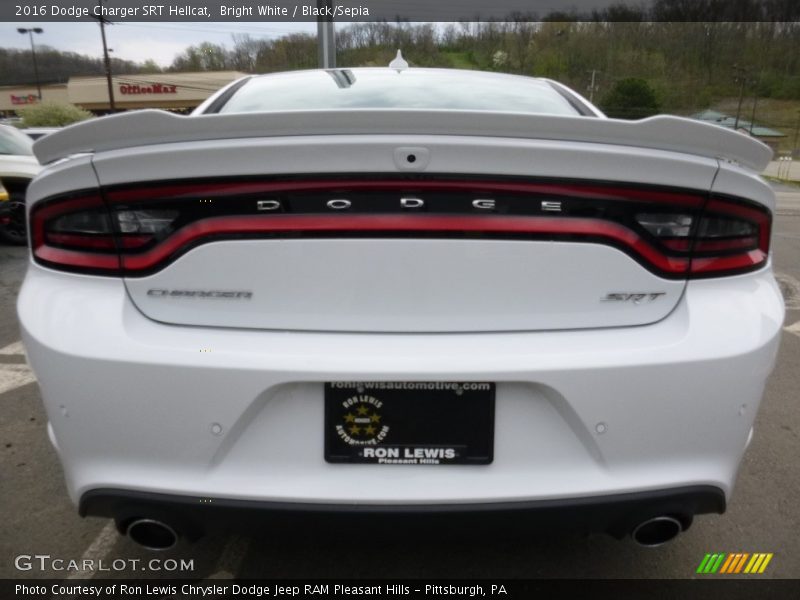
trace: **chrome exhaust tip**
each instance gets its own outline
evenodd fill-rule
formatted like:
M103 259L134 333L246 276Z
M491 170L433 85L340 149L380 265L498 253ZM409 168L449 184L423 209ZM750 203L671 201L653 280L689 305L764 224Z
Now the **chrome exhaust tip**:
M682 523L676 518L669 516L660 516L645 521L641 523L633 529L631 535L634 541L638 544L645 547L657 547L665 544L676 538L683 530Z
M134 542L147 549L157 551L168 550L174 547L177 543L179 537L176 531L171 527L163 522L151 519L143 518L132 521L128 526L126 530L126 535Z

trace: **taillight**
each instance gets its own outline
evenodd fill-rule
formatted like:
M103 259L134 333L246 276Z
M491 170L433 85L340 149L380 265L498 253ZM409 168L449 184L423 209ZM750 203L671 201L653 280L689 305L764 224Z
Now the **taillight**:
M268 181L199 181L151 186L120 186L106 191L105 199L92 195L40 202L31 213L31 237L35 259L51 267L100 274L120 274L131 277L153 274L195 246L218 240L293 237L413 237L506 239L587 242L609 245L621 250L661 277L676 278L715 276L755 269L766 260L769 248L770 212L757 205L697 192L589 183L558 183L511 179L491 181L439 177L428 179L323 179ZM412 197L417 201L411 208L400 199Z
M56 268L102 274L117 274L119 263L113 232L107 210L101 198L92 194L87 196L55 200L37 205L31 210L30 221L31 244L34 257L41 263Z
M734 199L713 197L708 202L696 232L693 246L691 272L695 276L712 276L744 272L757 268L766 262L769 253L771 222L771 215L766 208Z
M638 213L636 217L637 222L651 234L660 239L688 239L691 233L691 229L693 218L691 214L669 213Z
M176 210L129 210L109 212L101 197L94 195L49 201L35 206L31 213L31 242L34 257L43 264L60 269L97 274L120 275L119 252L138 249L154 243L172 231L171 226L180 213Z
M662 245L669 250L681 252L689 252L691 245L692 226L696 218L690 213L681 213L665 212L661 213L651 212L643 212L635 215L636 222L642 227Z
M122 210L114 212L114 216L119 228L120 232L126 235L133 234L140 234L144 235L155 234L160 234L170 230L173 223L180 213L176 210L150 210Z

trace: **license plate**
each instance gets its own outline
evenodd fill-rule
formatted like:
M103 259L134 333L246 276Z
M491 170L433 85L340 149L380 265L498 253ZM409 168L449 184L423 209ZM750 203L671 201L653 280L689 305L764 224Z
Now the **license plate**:
M406 464L424 465L453 464L490 464L493 458L495 384L475 382L334 382L325 384L325 460L332 463Z

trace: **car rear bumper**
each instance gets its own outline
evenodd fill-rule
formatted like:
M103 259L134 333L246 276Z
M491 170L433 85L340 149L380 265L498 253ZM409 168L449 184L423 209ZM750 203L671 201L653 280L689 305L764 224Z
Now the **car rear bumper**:
M340 524L350 527L362 519L368 519L373 527L376 517L389 517L393 529L403 528L405 524L415 528L443 527L448 528L466 526L471 533L480 531L503 532L532 528L538 531L564 530L608 533L618 538L623 537L645 520L662 515L674 515L682 519L684 528L689 527L693 514L725 513L726 501L722 490L707 485L681 488L607 496L554 500L463 504L397 505L375 504L329 504L220 499L107 489L89 490L80 498L79 511L81 515L114 518L122 530L127 523L143 516L168 523L190 539L202 534L210 524L277 525L291 531L294 522L335 527Z
M136 491L187 499L210 498L217 505L289 503L364 506L465 506L573 501L698 486L714 488L729 498L778 346L784 311L780 292L769 269L741 276L690 282L678 307L662 322L640 327L532 333L402 334L301 333L169 326L146 319L133 307L120 280L60 274L32 264L19 297L19 315L29 359L38 377L54 440L63 464L69 493L90 514L102 489L112 498ZM497 383L494 461L489 465L333 465L323 459L323 383L327 381L491 381Z

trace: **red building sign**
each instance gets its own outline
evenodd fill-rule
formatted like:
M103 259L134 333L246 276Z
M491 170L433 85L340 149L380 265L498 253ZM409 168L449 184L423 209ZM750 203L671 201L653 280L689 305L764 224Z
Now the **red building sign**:
M19 95L10 94L11 101L12 105L24 105L37 103L40 100L36 94Z

